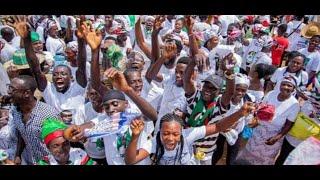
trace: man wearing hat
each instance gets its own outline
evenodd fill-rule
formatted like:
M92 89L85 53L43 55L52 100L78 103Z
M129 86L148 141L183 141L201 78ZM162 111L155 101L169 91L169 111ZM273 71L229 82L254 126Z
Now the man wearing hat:
M64 131L68 127L61 120L54 118L47 118L42 122L41 137L42 141L44 142L50 153L49 155L45 156L39 161L38 161L37 165L94 165L95 163L87 154L86 152L78 148L71 148L68 140L64 138Z
M223 84L223 79L216 75L211 75L206 78L203 82L202 90L197 90L194 80L194 69L198 60L202 57L196 54L189 63L185 72L184 79L184 85L185 95L187 99L187 117L186 121L188 127L197 127L208 124L217 122L218 121L217 117L222 117L230 107L230 100L233 95L234 91L234 81L233 68L227 70L225 66L222 69L224 72L226 80L226 90L221 96L220 94ZM206 157L199 159L201 164L211 164L211 157L216 148L215 144L219 134L215 134L204 138L198 141L194 144L196 149L197 153L204 153Z

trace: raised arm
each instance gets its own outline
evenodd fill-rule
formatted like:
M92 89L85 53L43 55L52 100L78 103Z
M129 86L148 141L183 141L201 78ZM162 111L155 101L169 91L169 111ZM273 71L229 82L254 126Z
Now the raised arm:
M158 16L155 20L155 21L152 33L152 48L151 52L152 56L152 60L151 58L152 63L157 60L160 56L160 51L158 37L159 33L163 27L162 28L162 24L165 20L164 16Z
M226 83L226 89L222 96L221 101L223 107L227 107L230 103L231 98L233 95L235 87L234 72L234 68L227 69L226 65L229 64L235 64L236 62L234 58L232 53L228 54L223 60L221 64L221 68L223 71L225 75Z
M159 82L160 82L164 79L163 78L161 75L159 78L158 74L161 68L161 67L165 61L165 60L170 59L171 59L175 56L177 52L177 48L175 44L175 43L171 44L166 44L164 49L163 53L157 61L151 65L147 73L146 74L146 78L151 80L155 80Z
M83 35L84 39L89 45L91 49L92 56L91 65L91 84L93 89L95 89L103 98L104 93L103 89L101 85L100 73L99 62L99 53L100 45L102 40L102 36L100 31L99 30L95 31L92 27L92 25L88 26L86 24L82 24L81 27L81 31Z
M94 33L92 27L88 27L87 25L83 23L85 19L82 15L80 21L81 27L78 27L78 29L76 33L78 41L78 51L77 62L78 68L76 72L76 79L78 84L84 88L87 86L87 82L86 65L86 36L88 36L88 34Z
M24 16L14 16L15 20L14 26L16 30L19 35L23 40L25 48L26 53L26 57L29 65L34 77L35 77L38 87L39 90L43 92L45 89L47 85L47 80L44 73L41 70L40 66L39 61L33 49L30 32L30 27L26 21L26 17Z
M141 110L142 114L153 121L156 121L157 119L157 114L156 110L152 107L150 103L148 103L145 99L140 96L137 95L134 91L128 84L123 73L113 68L110 68L106 70L104 75L112 80L112 85L117 89L125 93L138 107Z
M71 42L73 39L73 33L71 20L73 20L69 17L67 21L67 25L66 32L65 41L67 42Z
M137 150L137 146L139 137L144 128L144 122L141 120L133 120L131 123L130 127L132 131L132 138L125 152L125 162L128 166L129 165L135 164L148 157L149 155L149 154L146 150L142 149Z
M193 28L195 21L191 16L187 16L185 19L187 30L189 38L189 41L190 53L192 57L196 55L197 53L198 55L199 48L197 44L196 39L193 33Z
M183 86L184 86L185 94L188 96L190 96L195 93L196 89L195 84L194 85L195 81L193 80L193 76L195 72L194 69L196 65L196 59L201 57L197 55L193 57L192 57L188 64L188 65L185 71Z
M135 25L135 33L136 41L138 45L144 53L149 59L152 59L151 49L148 46L145 41L141 27L141 19L139 16L139 18Z
M251 102L246 102L241 108L241 109L227 117L214 124L212 124L206 125L206 136L221 132L222 132L228 129L229 128L242 117L247 116L255 110L254 104Z

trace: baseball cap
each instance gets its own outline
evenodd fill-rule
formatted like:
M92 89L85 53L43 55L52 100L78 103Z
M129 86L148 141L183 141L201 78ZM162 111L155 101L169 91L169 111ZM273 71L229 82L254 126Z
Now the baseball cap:
M208 82L215 86L217 89L221 89L223 85L223 81L221 77L217 75L212 74L214 75L209 75L207 78L202 81L203 82Z

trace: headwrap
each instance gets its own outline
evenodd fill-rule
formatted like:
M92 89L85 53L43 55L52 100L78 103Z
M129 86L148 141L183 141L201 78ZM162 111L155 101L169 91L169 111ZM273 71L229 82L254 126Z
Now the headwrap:
M111 61L112 67L119 69L120 69L119 64L120 60L124 57L123 56L122 52L119 46L115 44L111 45L108 49L106 53L107 58Z
M57 25L55 21L49 21L48 24L48 29L49 29L54 26L58 26Z
M248 76L245 75L240 73L237 73L235 77L235 85L240 84L244 84L248 86L249 88L250 84L250 78L249 80Z
M112 89L108 91L103 98L103 102L105 102L112 99L116 99L125 101L126 99L125 100L125 96L121 91L117 90L114 90Z
M77 41L72 41L67 44L67 48L69 48L74 52L78 52L78 45Z
M283 82L288 82L292 84L296 89L297 85L297 78L294 76L289 75L289 76L284 77L282 81L281 80L281 84Z
M218 37L218 36L217 32L213 31L215 30L209 29L205 31L204 31L203 35L204 39L204 42L206 42L212 38L214 37Z
M145 20L144 18L145 21L150 20L154 21L156 19L152 16L145 16Z
M63 137L63 134L64 130L68 127L62 121L56 118L50 117L51 118L47 118L43 121L42 126L41 134L41 138L47 146L53 139L55 139L59 137Z
M40 35L36 32L32 31L30 34L31 38L31 42L33 43L39 41L40 41Z

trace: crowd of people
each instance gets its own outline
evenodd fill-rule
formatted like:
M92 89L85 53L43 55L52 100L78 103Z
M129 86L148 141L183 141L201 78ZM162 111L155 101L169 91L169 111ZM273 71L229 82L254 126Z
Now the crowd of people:
M48 15L8 16L1 15L0 20L0 106L0 164L29 165L216 165L226 155L225 165L272 165L295 164L320 164L320 24L316 15ZM134 119L123 126L121 131L97 138L87 137L87 132L102 125L102 122L120 124L114 117L120 112L124 116L137 115ZM306 149L315 148L311 153L303 153L300 146Z

